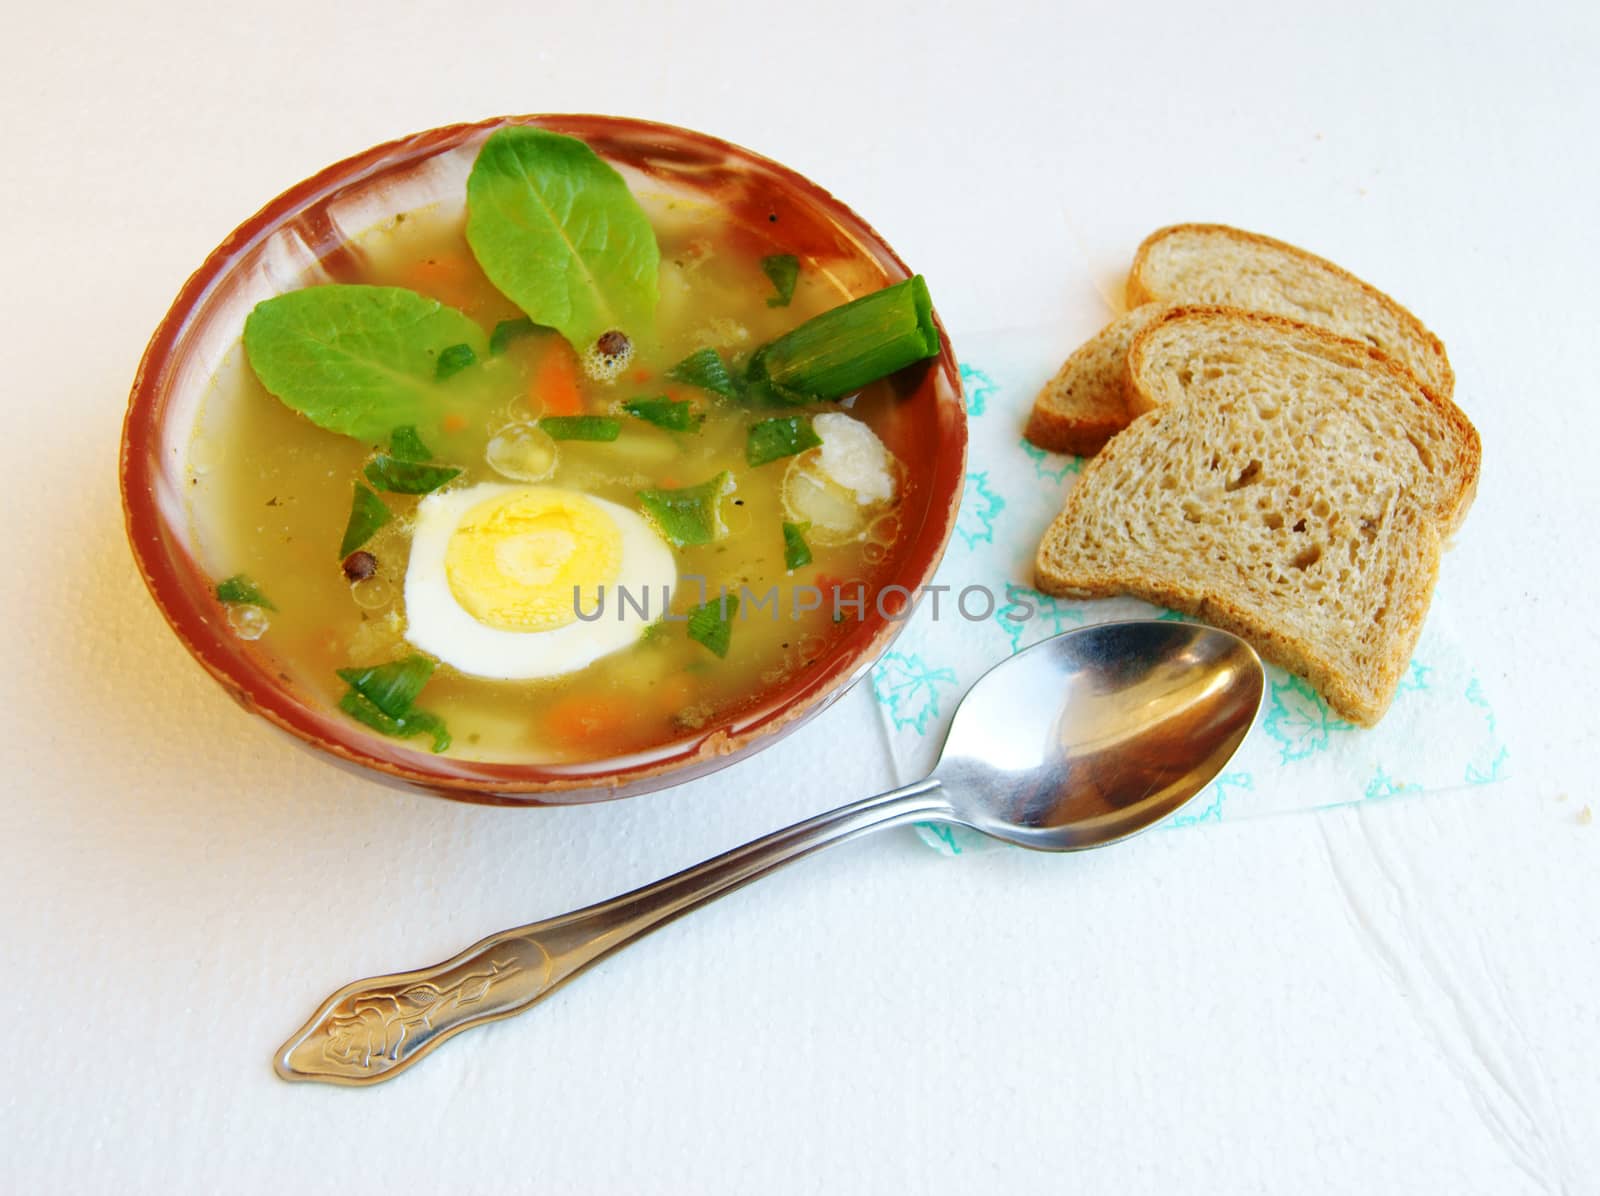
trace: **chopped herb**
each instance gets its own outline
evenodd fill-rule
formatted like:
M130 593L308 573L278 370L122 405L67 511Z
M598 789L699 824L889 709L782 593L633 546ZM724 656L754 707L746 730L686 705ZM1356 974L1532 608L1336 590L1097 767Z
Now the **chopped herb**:
M398 460L385 454L379 454L364 469L365 477L378 490L407 494L426 494L438 489L460 474L462 470L452 467L431 465Z
M686 432L696 429L704 421L705 415L692 412L689 400L673 400L666 396L628 400L623 403L623 409L633 416L666 430Z
M524 316L517 318L498 321L489 339L489 352L493 357L504 353L512 341L533 333L537 327L532 320Z
M413 654L399 660L366 668L349 668L337 670L337 676L387 716L398 718L407 713L436 668L432 660L418 654Z
M720 658L725 658L730 645L732 621L739 608L738 596L724 592L718 598L695 607L687 615L687 633L691 639L700 643Z
M840 398L917 361L938 354L940 342L925 281L919 275L816 316L756 352L747 368L750 382L785 402Z
M377 495L357 481L354 486L352 507L339 551L341 558L347 557L364 544L380 529L392 519L392 513Z
M378 565L376 557L368 551L357 551L349 554L342 562L342 571L347 580L353 583L366 580L376 573Z
M797 523L783 522L782 527L784 546L784 556L786 569L792 571L812 563L813 555L803 536L812 524L808 522Z
M481 328L463 313L404 288L335 284L306 287L258 303L246 320L243 342L250 365L266 389L321 428L374 443L397 426L423 424L437 409L440 397L437 375L439 358L446 349L463 343L475 351L486 343Z
M727 398L737 398L740 393L740 387L716 349L704 348L688 356L668 371L667 378L704 389Z
M371 728L391 737L406 738L419 734L429 734L433 740L432 750L437 753L449 747L451 740L443 722L437 716L414 707L414 702L437 666L428 658L414 654L402 659L373 667L341 669L336 674L351 687L339 703L341 710Z
M657 301L659 249L649 220L622 176L581 140L535 127L510 125L494 132L480 148L467 182L467 241L489 281L535 322L556 328L581 356L607 331L619 328L637 339L648 334Z
M709 544L727 531L720 514L720 499L734 489L733 479L727 471L723 471L708 481L695 486L672 489L652 489L637 491L637 497L643 510L652 518L663 535L677 547Z
M621 421L610 417L588 415L584 416L547 416L538 421L539 427L554 440L570 440L604 442L616 441L621 431Z
M356 690L348 690L339 701L339 709L380 734L395 738L409 738L419 734L429 735L432 739L432 751L437 754L447 750L451 743L451 737L443 721L430 712L414 708L398 718L386 714Z
M764 420L751 426L748 432L746 454L750 466L759 466L784 457L794 455L821 444L821 439L814 430L808 417L792 416Z
M786 307L791 303L799 272L799 262L796 256L787 254L765 256L761 263L762 270L775 288L776 296L767 299L767 307Z
M390 437L390 453L396 460L415 463L432 461L433 457L431 452L422 441L414 425L405 425L394 430Z
M439 352L436 365L435 376L437 380L445 380L475 364L478 360L476 352L470 344L458 343L446 347Z
M275 606L246 575L241 573L225 579L216 586L216 596L223 604L253 606L269 610L277 610Z

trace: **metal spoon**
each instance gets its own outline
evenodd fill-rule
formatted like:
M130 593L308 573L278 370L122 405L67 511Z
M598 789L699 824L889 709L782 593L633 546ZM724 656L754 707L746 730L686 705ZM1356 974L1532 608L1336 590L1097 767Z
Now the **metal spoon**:
M990 670L974 684L957 711L937 768L925 779L797 824L646 887L591 907L491 936L436 967L353 982L332 995L276 1055L274 1068L282 1078L361 1086L390 1078L456 1033L526 1010L587 967L682 914L814 851L871 831L919 821L957 824L1030 849L1065 851L1096 847L1130 836L1168 816L1208 785L1236 750L1253 722L1263 694L1264 676L1257 654L1228 632L1172 622L1152 621L1091 626L1040 642Z

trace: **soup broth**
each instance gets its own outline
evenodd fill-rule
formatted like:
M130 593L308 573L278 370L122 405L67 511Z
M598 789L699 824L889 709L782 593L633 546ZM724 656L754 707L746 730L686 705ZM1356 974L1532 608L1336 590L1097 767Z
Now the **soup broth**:
M660 249L659 301L652 331L633 340L631 360L616 379L598 382L582 372L573 348L551 329L507 326L518 333L448 385L448 398L415 427L431 461L460 470L441 494L490 483L558 488L641 512L640 491L691 487L727 473L733 487L719 503L724 532L710 543L670 546L676 570L669 604L659 587L608 595L594 625L614 618L616 603L645 604L650 621L626 645L559 676L502 680L457 669L444 651L418 702L450 730L449 754L472 759L541 764L595 760L660 747L762 702L763 697L823 655L861 616L854 605L835 606L833 586L846 595L877 592L900 529L895 508L906 479L890 452L891 490L831 517L824 465L833 442L753 466L746 451L751 427L774 417L839 412L875 430L893 448L894 395L887 382L872 383L842 402L780 409L728 398L668 376L675 364L708 347L737 367L758 347L850 298L822 271L802 262L791 302L779 305L762 262L775 248L709 209L677 200L641 200ZM415 653L406 596L413 544L428 498L384 491L380 498L393 517L359 548L371 560L341 560L341 538L363 470L391 446L326 431L276 399L246 367L220 376L206 402L191 459L195 516L216 577L246 576L270 607L237 603L227 609L233 625L299 685L334 705L346 690L338 671L378 665ZM328 264L339 282L408 288L467 314L487 332L523 315L485 276L468 245L463 211L410 212L356 240ZM725 655L690 635L683 616L725 591L735 596ZM552 439L538 421L551 416L612 418L622 425L614 440ZM627 402L661 398L690 404L698 426L679 432L629 414ZM811 561L790 569L784 524L796 524ZM821 512L808 528L798 515Z

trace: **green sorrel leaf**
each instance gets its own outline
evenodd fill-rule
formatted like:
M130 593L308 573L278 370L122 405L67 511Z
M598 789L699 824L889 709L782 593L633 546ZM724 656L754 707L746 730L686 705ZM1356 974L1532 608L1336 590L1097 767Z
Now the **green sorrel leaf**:
M390 453L396 460L415 463L432 461L432 453L422 441L415 426L407 425L393 430L390 437Z
M312 287L281 295L258 304L247 319L243 339L248 360L266 390L325 430L377 442L399 425L428 425L438 413L445 393L437 379L441 352L461 344L475 351L487 347L481 328L464 314L404 288L338 284Z
M358 482L354 484L354 492L351 510L339 551L341 561L361 547L380 529L392 519L392 513L373 491Z
M671 368L666 375L669 379L696 386L727 398L737 398L740 393L740 386L728 369L720 354L713 348L705 348L695 352Z
M230 605L248 605L270 610L277 610L273 603L267 599L253 581L243 574L235 574L216 585L216 596L220 602Z
M786 569L792 571L812 563L813 555L804 537L805 532L812 526L809 522L796 523L784 522L782 526L784 545L784 556Z
M482 146L468 180L467 242L490 281L537 323L557 328L581 356L607 331L618 330L636 340L649 331L657 299L658 246L646 216L620 175L580 140L533 127L513 126L497 130Z
M796 256L787 254L765 256L761 263L762 270L773 285L776 292L775 296L767 299L767 307L785 307L789 305L793 296L799 273L799 262Z
M725 658L730 646L732 622L739 608L739 600L736 595L724 593L717 598L695 607L687 615L687 633L690 638L700 643L720 658Z
M411 494L427 494L443 486L462 472L459 468L404 461L379 453L365 468L364 472L367 479L375 489L394 493Z
M759 466L781 458L797 454L822 443L807 417L791 416L763 420L751 426L748 432L746 453L747 461L751 466Z

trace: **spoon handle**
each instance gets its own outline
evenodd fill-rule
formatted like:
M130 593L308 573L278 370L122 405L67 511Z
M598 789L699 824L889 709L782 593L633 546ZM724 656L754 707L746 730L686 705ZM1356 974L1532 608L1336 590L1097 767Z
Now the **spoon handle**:
M285 1080L313 1080L348 1085L368 1085L392 1077L454 1034L524 1011L590 965L679 916L821 848L888 826L947 818L951 810L936 781L926 780L800 822L647 886L602 903L490 936L434 967L354 981L332 994L275 1056L275 1070Z

